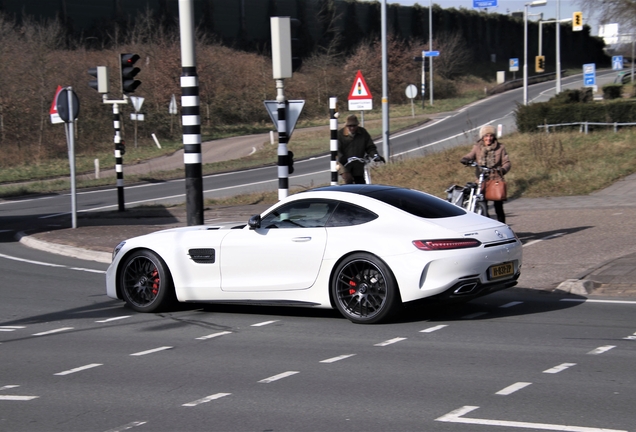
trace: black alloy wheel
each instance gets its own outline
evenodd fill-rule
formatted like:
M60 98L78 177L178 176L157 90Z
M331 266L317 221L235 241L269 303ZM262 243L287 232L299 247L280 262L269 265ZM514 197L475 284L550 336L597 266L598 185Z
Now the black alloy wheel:
M337 266L331 285L333 297L337 308L344 316L354 323L367 324L377 323L388 319L395 311L401 302L395 280L390 270L379 258L367 253L356 253L347 258Z
M119 282L124 300L133 309L140 312L158 312L164 310L174 303L175 299L174 289L171 277L163 260L156 254L147 250L141 250L133 253L125 259L121 266Z

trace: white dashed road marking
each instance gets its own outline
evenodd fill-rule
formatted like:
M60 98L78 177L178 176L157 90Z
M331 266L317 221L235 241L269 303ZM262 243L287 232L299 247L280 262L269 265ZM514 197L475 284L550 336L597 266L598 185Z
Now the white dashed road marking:
M554 374L561 372L571 367L576 365L576 363L564 363L562 364L554 367L543 371L543 373L547 373Z
M58 376L62 376L67 375L78 372L97 367L104 365L102 364L94 363L69 370L61 372L54 374L54 375Z
M144 351L131 354L129 355L132 356L141 356L158 352L171 349L174 348L171 346L162 346L164 347L160 347L153 349Z
M259 323L253 324L250 326L254 327L258 327L268 325L277 322L277 320L273 320L271 321L267 321Z
M299 373L299 371L289 371L258 381L260 383L269 383L288 377Z
M432 327L426 329L420 330L420 332L425 333L430 333L441 329L447 327L447 325L440 325Z
M407 339L407 338L402 337L399 337L397 338L392 339L373 345L381 347L393 344Z
M509 395L517 391L530 385L532 384L528 382L519 382L505 388L501 390L494 394L501 395Z
M231 393L219 393L212 395L190 402L182 405L182 406L186 406L190 407L199 405L205 403L227 396L231 395Z
M355 354L345 354L347 355L342 355L335 357L327 359L320 361L320 363L331 363L355 356Z
M616 347L617 346L608 345L606 346L602 346L595 349L589 352L588 353L588 354L595 355L604 353Z
M74 329L73 327L63 327L65 328L61 328L43 332L33 334L33 336L41 336L53 334L57 333Z
M230 334L233 332L227 331L223 331L225 332L220 332L204 336L196 338L198 340L205 340L221 336Z

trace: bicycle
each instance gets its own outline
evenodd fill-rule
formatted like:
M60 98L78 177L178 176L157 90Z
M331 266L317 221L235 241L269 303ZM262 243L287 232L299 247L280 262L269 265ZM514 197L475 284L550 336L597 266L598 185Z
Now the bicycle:
M385 163L384 159L380 156L376 155L372 158L368 155L362 158L353 156L347 159L345 166L355 162L364 164L364 178L366 184L372 184L371 173L371 168L375 167L380 163Z
M480 173L477 182L467 182L465 186L451 185L446 191L448 201L469 211L488 217L488 210L486 201L483 192L483 188L486 176L492 170L484 166L480 166L474 161L464 165L472 167L478 167Z

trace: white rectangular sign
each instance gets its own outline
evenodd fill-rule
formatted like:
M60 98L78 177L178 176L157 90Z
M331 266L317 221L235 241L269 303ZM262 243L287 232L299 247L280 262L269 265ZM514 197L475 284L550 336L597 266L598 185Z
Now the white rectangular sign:
M349 100L348 103L348 107L349 111L372 110L373 108L373 100L371 99L360 99L358 100Z

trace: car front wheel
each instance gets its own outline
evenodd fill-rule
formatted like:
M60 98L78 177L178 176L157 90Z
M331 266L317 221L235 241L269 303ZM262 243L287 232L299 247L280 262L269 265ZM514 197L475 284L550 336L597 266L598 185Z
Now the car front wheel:
M331 285L332 295L338 310L347 318L354 323L367 324L377 323L387 319L395 312L400 303L399 295L396 282L389 268L379 259L371 254L363 253L357 253L348 257L337 266Z
M174 288L170 274L164 261L156 254L147 250L141 250L133 253L125 259L122 265L120 275L120 285L123 298L128 305L133 309L140 312L158 312L164 310L173 304L175 300Z

